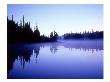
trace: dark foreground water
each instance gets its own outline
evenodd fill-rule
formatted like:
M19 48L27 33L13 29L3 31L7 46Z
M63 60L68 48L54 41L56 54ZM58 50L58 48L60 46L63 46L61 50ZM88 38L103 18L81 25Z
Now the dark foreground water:
M76 41L71 40L67 41L61 41L50 43L43 43L25 44L20 44L22 43L16 44L8 44L8 50L7 57L8 55L7 62L7 77L8 79L13 78L24 78L33 79L31 78L39 79L44 78L49 79L103 79L103 41L101 40L95 40L89 41L91 40L81 41Z

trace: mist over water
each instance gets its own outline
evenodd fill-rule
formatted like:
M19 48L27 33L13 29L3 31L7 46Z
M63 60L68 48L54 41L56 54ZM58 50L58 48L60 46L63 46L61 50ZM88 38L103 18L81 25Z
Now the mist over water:
M58 40L58 42L39 43L27 44L20 43L16 44L8 44L8 71L7 69L8 74L7 78L30 78L30 79L34 78L38 79L42 78L51 79L89 79L103 79L103 40Z

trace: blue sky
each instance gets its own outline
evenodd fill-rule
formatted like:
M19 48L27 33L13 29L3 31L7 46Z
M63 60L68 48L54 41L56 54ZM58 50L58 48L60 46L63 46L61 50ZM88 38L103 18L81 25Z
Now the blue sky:
M8 4L7 7L7 14L10 19L13 13L14 19L14 20L20 22L21 19L22 21L22 17L24 14L25 20L26 22L30 21L32 29L33 29L37 24L39 29L41 33L42 34L49 35L51 31L55 31L54 30L60 35L61 35L68 32L81 32L86 31L84 30L91 31L93 29L94 31L99 30L103 30L103 5L101 4Z

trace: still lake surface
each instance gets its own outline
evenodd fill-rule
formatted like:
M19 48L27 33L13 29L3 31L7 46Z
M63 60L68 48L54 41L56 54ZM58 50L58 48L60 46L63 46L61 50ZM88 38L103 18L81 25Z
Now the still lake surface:
M25 78L32 79L43 79L41 78L50 79L103 79L103 40L64 40L60 40L57 42L40 43L26 44L21 43L15 44L8 44L7 63L7 78L10 79L27 79Z

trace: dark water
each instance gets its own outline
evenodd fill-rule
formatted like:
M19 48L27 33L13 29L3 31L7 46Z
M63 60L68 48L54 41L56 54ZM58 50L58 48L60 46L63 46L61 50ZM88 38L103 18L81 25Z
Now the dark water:
M54 78L61 79L99 79L103 79L103 42L102 40L84 41L75 41L69 40L71 41L61 41L50 43L43 43L25 44L8 44L8 50L7 57L8 55L7 68L7 78L27 78L31 79L33 78L38 79L42 78L51 79L56 79Z

